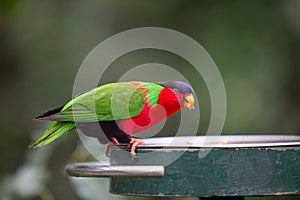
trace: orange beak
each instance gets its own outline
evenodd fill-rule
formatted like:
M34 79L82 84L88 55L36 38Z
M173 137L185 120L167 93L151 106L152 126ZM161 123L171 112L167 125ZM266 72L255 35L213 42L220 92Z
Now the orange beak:
M185 102L184 101L183 106L188 108L190 110L194 109L194 98L192 94L187 95L185 98L184 96Z

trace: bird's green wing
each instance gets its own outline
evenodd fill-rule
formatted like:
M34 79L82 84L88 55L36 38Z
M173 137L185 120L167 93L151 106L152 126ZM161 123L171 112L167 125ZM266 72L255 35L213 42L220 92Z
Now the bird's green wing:
M51 120L62 121L92 122L95 121L107 121L123 119L131 118L136 116L140 113L144 106L144 101L145 95L142 90L137 89L135 85L129 82L123 82L121 83L112 83L101 86L81 95L80 95L69 102L63 107L61 111L53 116Z

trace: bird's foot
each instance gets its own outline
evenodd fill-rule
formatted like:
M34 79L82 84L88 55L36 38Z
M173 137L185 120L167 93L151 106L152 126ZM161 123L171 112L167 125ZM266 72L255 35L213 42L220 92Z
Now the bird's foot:
M140 140L141 139L131 138L131 140L129 144L128 145L130 148L131 146L131 153L132 157L135 157L136 155L135 150L136 152L136 147L139 145L145 144L144 141Z
M105 146L105 154L108 158L110 155L109 154L109 150L111 146L116 145L120 144L119 143L116 139L117 138L112 138L110 142L108 142Z

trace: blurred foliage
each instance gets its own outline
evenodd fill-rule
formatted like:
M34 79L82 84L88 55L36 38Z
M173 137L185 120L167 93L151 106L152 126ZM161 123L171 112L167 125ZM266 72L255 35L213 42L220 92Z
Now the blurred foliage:
M90 198L85 196L86 192L78 182L70 180L62 174L64 165L73 159L78 137L74 132L60 141L41 149L30 151L26 150L26 146L32 138L43 131L48 124L33 122L31 119L42 111L62 104L71 98L73 82L78 69L87 54L100 42L116 33L132 28L148 26L165 27L179 31L190 36L199 42L209 53L216 63L223 77L227 94L228 108L224 134L235 134L262 133L283 134L288 133L299 134L300 126L300 56L300 0L270 0L262 1L258 0L198 1L169 0L163 1L114 1L102 0L82 1L78 0L52 1L48 0L44 1L30 0L26 1L2 0L0 4L0 83L1 94L0 147L1 163L0 167L1 199L71 199ZM171 54L154 51L135 52L112 63L124 70L141 63L154 62L167 64L181 70L194 82L199 83L195 88L200 99L201 115L200 134L206 130L210 117L210 102L206 86L200 81L201 77L195 77L184 61ZM111 70L103 81L109 81L118 77L122 70ZM121 198L105 193L107 189L101 190L104 199ZM96 185L85 181L87 187L93 187ZM173 129L166 129L165 132L171 133ZM97 188L108 182L102 181Z

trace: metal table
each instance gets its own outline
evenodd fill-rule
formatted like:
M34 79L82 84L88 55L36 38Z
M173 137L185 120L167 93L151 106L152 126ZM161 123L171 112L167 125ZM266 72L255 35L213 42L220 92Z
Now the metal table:
M70 176L99 177L107 177L111 178L110 185L110 192L121 195L142 196L193 197L216 199L226 199L226 197L238 199L242 199L246 196L295 195L300 194L300 136L296 135L237 135L233 136L225 136L169 137L145 139L145 145L138 146L136 158L132 158L127 147L122 145L111 148L110 156L110 163L106 165L95 163L85 163L71 164L66 167L66 171Z

